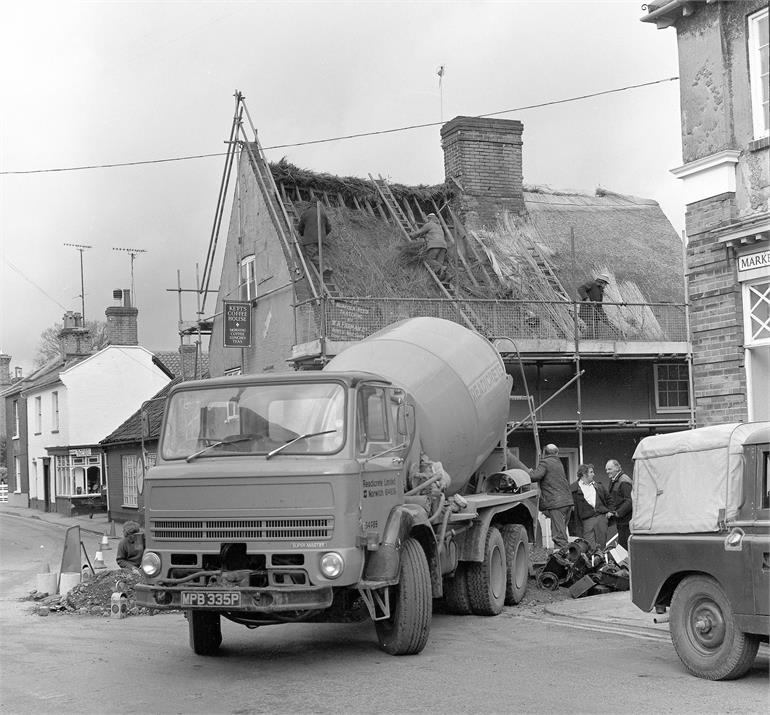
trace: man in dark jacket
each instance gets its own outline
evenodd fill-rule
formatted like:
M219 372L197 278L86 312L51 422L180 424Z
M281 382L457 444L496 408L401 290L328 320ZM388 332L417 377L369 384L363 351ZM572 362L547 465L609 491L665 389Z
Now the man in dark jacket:
M543 451L543 458L535 469L530 471L532 480L539 483L541 492L540 503L540 509L550 521L553 543L558 548L563 548L568 545L567 524L573 505L572 493L561 461L558 456L558 447L553 444L547 444Z
M607 541L608 519L608 495L603 485L595 481L595 472L592 464L581 464L578 468L578 481L572 486L572 492L577 518L582 528L582 538L586 540L592 549L603 549Z
M628 541L630 534L630 523L632 515L632 479L622 471L620 464L617 460L611 459L606 463L605 470L610 479L608 504L610 521L616 523L618 534L618 542L623 548L628 549Z
M320 274L319 251L319 228L320 230L320 240L324 247L326 246L326 238L333 228L321 202L313 200L301 214L298 222L297 229L301 237L301 243L304 254L316 267ZM323 273L331 273L326 268Z
M608 338L615 335L615 330L608 320L602 306L605 289L609 282L609 277L605 274L599 274L594 279L579 286L577 290L582 302L579 313L586 330L586 337L595 338Z

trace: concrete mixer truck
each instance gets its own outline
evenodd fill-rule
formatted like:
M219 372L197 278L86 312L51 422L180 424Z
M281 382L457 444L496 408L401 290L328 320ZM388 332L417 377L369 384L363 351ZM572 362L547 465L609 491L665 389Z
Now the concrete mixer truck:
M154 609L183 609L187 620L190 646L199 655L213 654L221 644L221 617L251 628L281 623L373 621L381 649L395 655L419 653L427 643L435 598L454 614L495 615L524 598L529 573L529 547L534 538L539 492L524 470L506 469L506 429L511 381L495 348L478 334L450 321L417 317L394 324L339 353L323 370L236 376L181 383L170 389L155 465L143 480L146 548L141 565L144 581L136 586L137 604Z

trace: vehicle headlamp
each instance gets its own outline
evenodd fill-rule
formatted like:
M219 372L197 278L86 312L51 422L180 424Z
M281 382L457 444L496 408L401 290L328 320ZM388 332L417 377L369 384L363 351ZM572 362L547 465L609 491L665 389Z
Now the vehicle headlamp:
M337 578L342 573L344 566L344 560L340 554L335 552L327 552L321 556L320 563L320 570L325 577L331 579Z
M143 555L140 568L145 575L152 578L158 575L161 570L161 560L157 553L146 551Z

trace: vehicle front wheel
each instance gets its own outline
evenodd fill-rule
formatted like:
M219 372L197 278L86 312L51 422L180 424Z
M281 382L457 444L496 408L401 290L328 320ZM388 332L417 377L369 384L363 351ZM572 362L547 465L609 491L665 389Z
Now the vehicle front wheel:
M669 621L672 641L678 656L687 669L696 676L712 680L725 680L738 678L745 674L752 664L756 655L759 643L759 637L740 631L736 626L733 610L728 598L718 582L707 576L691 576L684 579L677 587L672 598Z
M210 655L216 652L220 647L222 640L220 616L217 612L190 610L185 613L188 621L189 643L192 650L198 655Z
M420 653L427 643L432 617L432 593L429 566L424 552L417 539L409 538L405 542L401 553L398 584L390 588L390 618L376 621L376 630L381 648L392 655L408 655Z
M473 613L477 615L498 615L502 610L506 594L507 571L505 549L504 542L499 530L494 526L490 526L486 536L483 563L469 563L468 574L468 593Z
M510 524L502 527L501 532L504 539L507 570L505 605L516 605L523 599L527 589L529 574L529 546L526 529L521 524Z

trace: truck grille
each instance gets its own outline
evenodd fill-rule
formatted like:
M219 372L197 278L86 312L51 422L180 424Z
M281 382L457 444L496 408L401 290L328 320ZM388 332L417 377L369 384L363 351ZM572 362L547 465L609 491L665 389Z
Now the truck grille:
M231 541L235 540L272 541L306 539L329 540L333 535L334 517L287 518L251 519L161 519L151 521L150 528L153 538L157 541Z

